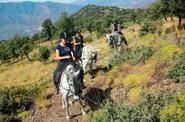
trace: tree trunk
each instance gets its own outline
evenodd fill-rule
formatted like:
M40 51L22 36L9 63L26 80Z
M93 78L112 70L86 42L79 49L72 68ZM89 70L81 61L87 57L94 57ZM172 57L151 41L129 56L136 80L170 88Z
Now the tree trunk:
M176 29L176 40L177 44L180 44L180 32L178 31L180 31L178 27Z
M182 17L180 15L179 17L178 28L181 26L182 21Z

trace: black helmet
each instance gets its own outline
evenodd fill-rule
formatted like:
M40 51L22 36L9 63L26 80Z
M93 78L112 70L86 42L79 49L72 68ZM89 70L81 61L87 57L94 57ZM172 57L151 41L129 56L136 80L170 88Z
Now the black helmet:
M69 37L67 32L61 32L60 35L60 39L68 39Z

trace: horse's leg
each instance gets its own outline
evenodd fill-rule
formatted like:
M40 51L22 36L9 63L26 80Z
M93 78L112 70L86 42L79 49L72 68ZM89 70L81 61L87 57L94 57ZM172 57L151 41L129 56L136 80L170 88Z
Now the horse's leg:
M92 71L93 63L93 61L91 61L89 65L90 71Z
M69 105L72 105L73 103L71 99L69 97Z
M65 103L63 95L62 97L62 104L63 110L65 107Z
M81 106L81 109L82 115L85 115L86 113L84 109L83 103L81 99L79 99L79 102Z
M68 98L65 94L63 100L64 98L64 100L66 111L66 119L69 120L70 119L69 112L69 111Z
M86 68L87 64L84 60L83 67L84 73L86 73Z

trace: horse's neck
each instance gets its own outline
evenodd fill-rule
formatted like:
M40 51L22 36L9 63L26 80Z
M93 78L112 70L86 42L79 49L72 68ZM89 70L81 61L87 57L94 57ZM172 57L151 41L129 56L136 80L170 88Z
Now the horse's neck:
M74 73L74 67L72 65L68 65L64 71L61 77L61 82L59 83L61 83L63 88L68 89L74 90L73 89L72 87L71 89L69 83L68 78L70 74Z

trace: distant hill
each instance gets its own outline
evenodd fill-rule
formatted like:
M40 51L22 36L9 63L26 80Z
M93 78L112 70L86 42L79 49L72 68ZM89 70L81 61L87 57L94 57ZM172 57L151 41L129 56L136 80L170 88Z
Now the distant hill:
M131 18L130 16L131 12L135 12L134 11L133 9L125 9L113 6L99 6L92 4L90 4L86 6L81 9L73 15L72 16L73 19L76 20L76 25L80 25L82 21L85 26L84 22L85 23L88 23L90 20L91 24L94 22L99 21L103 22L102 21L106 20L107 25L108 24L113 20L115 19L121 21L119 20L123 21L127 21Z
M156 1L158 0L77 0L72 3L74 4L81 5L94 4L104 6L115 6L123 8L138 8L143 7Z
M51 2L45 2L41 3L35 2L17 2L13 3L0 3L0 40L9 38L16 34L29 34L39 30L40 28L41 23L47 18L51 18L54 21L59 17L62 12L66 12L70 15L73 14L82 8L82 6L78 5L72 5L59 3Z

